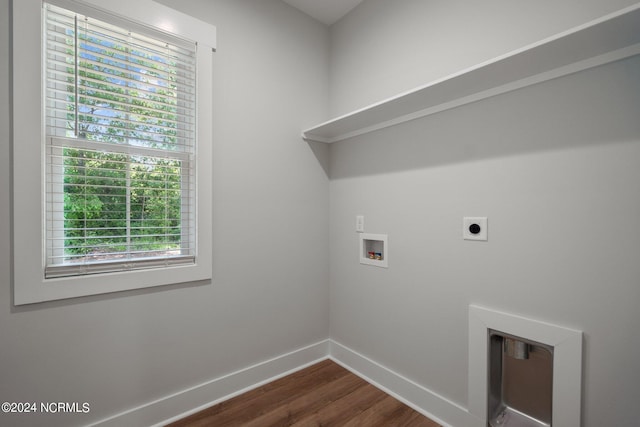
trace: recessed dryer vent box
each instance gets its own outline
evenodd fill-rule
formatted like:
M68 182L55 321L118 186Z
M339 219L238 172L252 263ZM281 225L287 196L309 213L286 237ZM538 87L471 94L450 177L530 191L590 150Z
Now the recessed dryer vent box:
M388 244L388 239L386 234L379 234L359 233L359 249L360 263L362 264L388 268L388 257L389 253Z

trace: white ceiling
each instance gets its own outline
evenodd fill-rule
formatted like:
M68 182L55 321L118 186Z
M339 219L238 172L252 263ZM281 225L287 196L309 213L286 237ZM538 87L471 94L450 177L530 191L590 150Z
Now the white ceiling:
M364 0L283 0L283 1L309 15L319 21L327 25L331 25L340 19L356 6Z

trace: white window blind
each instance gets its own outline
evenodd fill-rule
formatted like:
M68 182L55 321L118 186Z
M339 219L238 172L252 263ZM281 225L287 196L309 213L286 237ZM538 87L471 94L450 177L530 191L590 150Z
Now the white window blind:
M49 278L168 266L194 262L196 253L196 217L195 159L196 151L195 87L196 45L110 16L88 16L45 3L44 32L45 36L46 208L46 252L45 277Z

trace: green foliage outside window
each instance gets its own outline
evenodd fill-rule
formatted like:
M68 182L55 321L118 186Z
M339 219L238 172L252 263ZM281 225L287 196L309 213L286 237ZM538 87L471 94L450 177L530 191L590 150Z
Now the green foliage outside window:
M96 259L115 259L125 256L136 257L136 253L144 251L164 255L179 250L181 245L182 185L182 162L173 158L127 154L117 151L91 150L76 148L64 148L62 153L64 168L64 222L65 254L71 260ZM67 124L68 134L86 140L166 150L177 150L177 125L178 117L176 73L174 65L169 60L150 53L85 34L77 34L81 48L78 64L78 84L76 89L74 49L68 48L68 83ZM73 34L68 34L67 44L72 46L74 42Z

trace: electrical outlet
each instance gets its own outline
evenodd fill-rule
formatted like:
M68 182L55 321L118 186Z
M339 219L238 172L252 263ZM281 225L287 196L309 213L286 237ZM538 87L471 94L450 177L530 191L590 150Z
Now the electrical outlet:
M463 239L467 240L488 241L488 222L487 217L463 217Z

